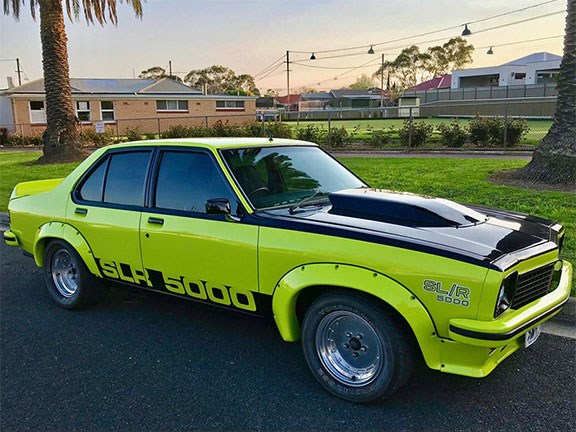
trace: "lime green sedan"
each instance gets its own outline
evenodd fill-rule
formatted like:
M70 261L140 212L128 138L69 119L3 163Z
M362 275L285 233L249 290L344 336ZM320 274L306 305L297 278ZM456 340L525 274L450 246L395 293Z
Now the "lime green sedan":
M415 362L421 358L430 369L472 377L484 377L509 355L537 341L541 324L559 312L569 296L572 272L570 263L558 259L565 233L561 224L527 215L461 204L438 198L374 189L317 146L303 141L276 139L228 138L144 141L112 146L97 150L66 178L17 184L9 202L11 226L3 235L7 244L21 247L44 271L48 293L61 308L72 309L87 306L101 299L111 282L133 286L240 312L273 317L281 337L288 342L300 341L311 372L323 387L340 398L356 402L370 402L387 398L410 378Z

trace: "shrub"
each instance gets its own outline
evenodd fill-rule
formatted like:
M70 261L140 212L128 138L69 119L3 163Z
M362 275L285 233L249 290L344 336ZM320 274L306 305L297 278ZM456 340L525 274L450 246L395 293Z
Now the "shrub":
M169 127L166 131L162 132L161 137L164 138L183 138L202 137L211 136L209 132L206 128L202 126L192 127L188 127L180 125L174 125Z
M391 136L392 130L391 128L389 131L383 129L379 130L372 130L370 141L371 144L376 147L384 147L390 144L392 140Z
M508 119L507 132L507 145L513 146L518 144L527 134L530 128L527 119Z
M348 132L344 126L339 128L331 128L330 135L326 134L325 143L331 147L338 148L345 147L351 141L351 136Z
M421 122L412 122L412 132L411 143L410 140L410 129L411 125L409 120L405 120L403 126L398 132L400 140L403 145L413 147L411 148L422 146L431 136L433 131L433 127L427 123Z
M468 128L470 136L470 141L474 144L479 146L486 145L504 145L504 137L506 127L506 145L511 146L518 144L529 130L528 122L524 119L507 119L507 125L503 118L489 117L481 117L477 116L469 123Z
M11 147L18 146L42 146L43 144L42 135L38 134L31 135L27 135L21 136L23 135L17 133L13 133L8 135L4 143L4 145Z
M313 142L318 144L322 144L326 142L327 133L326 133L325 129L312 124L305 127L301 127L296 130L296 138L300 140Z
M281 122L267 122L265 125L266 130L272 133L272 136L276 138L292 138L292 129L289 124Z
M466 129L460 126L459 120L454 120L449 124L441 124L436 127L442 137L444 144L449 147L454 148L459 148L463 146L466 142L468 138L468 133Z
M93 130L87 129L79 133L79 137L80 141L83 146L90 146L101 147L112 144L116 141L113 132L107 130L105 133L97 133Z
M128 127L125 129L125 133L124 133L128 141L138 141L142 139L143 132L140 126L137 126L133 127Z

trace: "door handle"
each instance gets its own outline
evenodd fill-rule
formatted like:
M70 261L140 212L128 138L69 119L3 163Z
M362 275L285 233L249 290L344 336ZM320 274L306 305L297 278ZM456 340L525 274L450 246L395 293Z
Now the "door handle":
M75 214L82 215L86 215L88 211L87 209L83 208L76 208L75 210Z
M148 223L152 224L163 225L164 223L164 219L160 218L151 217L148 219Z

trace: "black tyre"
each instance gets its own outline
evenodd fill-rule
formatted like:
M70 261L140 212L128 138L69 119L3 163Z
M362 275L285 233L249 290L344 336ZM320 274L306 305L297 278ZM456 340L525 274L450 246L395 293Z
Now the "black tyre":
M74 248L64 241L54 240L48 244L45 254L44 261L44 272L46 284L50 295L59 306L66 309L72 309L92 304L101 298L106 292L103 286L99 286L98 282L94 276L90 273L84 262Z
M306 360L313 374L323 387L335 395L345 400L362 403L372 402L384 399L403 386L413 372L415 355L412 340L405 329L387 309L360 294L337 292L320 296L309 308L305 314L302 331L302 346Z

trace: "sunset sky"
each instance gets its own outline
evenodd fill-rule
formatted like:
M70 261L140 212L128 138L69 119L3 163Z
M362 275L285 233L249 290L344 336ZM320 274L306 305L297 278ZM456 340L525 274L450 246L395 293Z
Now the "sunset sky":
M383 44L389 41L463 24L544 2L546 0L517 0L513 2L498 0L356 0L179 0L148 0L144 5L144 17L139 21L127 5L119 5L119 25L88 26L82 20L77 23L66 22L69 41L70 75L77 78L131 78L144 69L157 65L167 68L171 59L175 73L183 77L188 71L218 64L229 67L238 73L257 75L257 86L264 91L270 88L286 93L286 67L279 62L287 50L303 52L291 54L291 60L303 63L291 65L291 87L293 91L303 86L321 89L339 88L350 84L362 73L371 74L377 70L384 52L387 59L392 59L404 47L417 43L424 51L428 46L440 44L461 33L463 27L399 42ZM562 35L564 31L564 13L492 30L486 29L566 9L566 0L558 0L546 5L470 25L472 33L468 40L476 47L471 67L497 65L534 52L546 51L562 55L562 38L558 37L534 42L495 46ZM6 76L16 77L16 57L20 58L24 79L34 80L42 76L39 24L31 20L27 1L19 22L8 16L0 15L0 88L6 88ZM309 62L310 53L325 50L335 50L347 47L361 47L356 50L317 54L317 61ZM381 44L374 47L376 55L364 54L371 44ZM278 66L273 72L258 74L270 65ZM354 54L346 57L327 59L321 57ZM494 55L485 54L489 46L494 46ZM370 62L366 67L349 70Z

